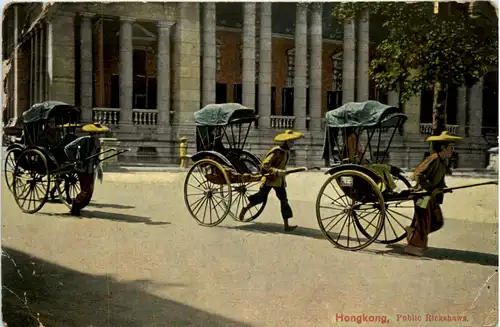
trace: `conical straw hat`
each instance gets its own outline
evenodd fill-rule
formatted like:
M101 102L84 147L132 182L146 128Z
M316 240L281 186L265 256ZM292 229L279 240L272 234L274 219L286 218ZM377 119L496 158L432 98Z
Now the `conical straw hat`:
M461 137L457 136L449 135L447 131L443 131L440 135L432 136L430 136L424 141L429 142L457 142L461 140Z
M104 133L110 130L105 126L98 123L91 123L93 124L88 124L84 126L83 125L82 131L90 133Z
M275 136L274 141L279 142L289 141L299 139L303 137L304 135L303 133L299 132L295 132L291 130L287 130Z

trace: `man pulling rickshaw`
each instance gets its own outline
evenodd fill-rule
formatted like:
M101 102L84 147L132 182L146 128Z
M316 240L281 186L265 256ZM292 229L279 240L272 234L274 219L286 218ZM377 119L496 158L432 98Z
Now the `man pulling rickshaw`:
M80 183L80 192L71 203L71 215L80 216L80 211L89 204L93 194L96 172L102 179L102 173L100 170L98 153L101 153L99 136L97 136L110 130L101 124L94 123L92 124L88 124L82 127L82 131L87 133L90 135L81 137L69 144L66 148L71 152L71 148L77 150L80 159L90 158L90 159L83 161L78 170L78 179Z
M267 153L264 160L262 161L261 170L264 175L262 179L262 186L258 192L248 197L249 203L240 213L239 217L242 221L246 213L253 206L266 202L270 191L274 189L277 197L280 201L282 217L284 222L284 231L293 231L298 226L290 226L288 222L293 216L292 210L288 202L286 187L285 175L287 175L286 167L290 156L290 150L293 146L294 141L303 137L303 133L288 130L283 133L276 135L274 139L275 142L281 142L283 143L270 149Z
M404 251L413 255L422 256L427 247L429 234L441 229L444 223L443 216L440 206L443 202L444 197L443 191L446 187L445 178L448 168L445 160L452 156L455 142L461 141L461 137L449 135L446 131L436 136L431 136L426 139L426 142L432 142L432 147L435 152L423 160L417 167L414 172L414 178L417 183L413 191L417 192L421 191L430 193L430 195L424 196L415 200L414 226L407 227L407 236L408 244Z

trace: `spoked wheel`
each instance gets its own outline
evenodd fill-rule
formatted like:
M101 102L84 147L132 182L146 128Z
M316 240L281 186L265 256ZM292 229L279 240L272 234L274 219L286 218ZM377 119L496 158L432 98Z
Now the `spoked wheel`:
M353 251L365 248L376 240L382 230L386 213L383 197L378 187L370 177L363 173L353 170L345 170L334 173L325 183L320 190L316 204L316 212L318 223L323 234L331 243L340 248ZM374 228L373 236L368 237L361 232L359 227L360 223L364 230L368 230L368 226ZM366 205L370 208L372 204L377 204L380 209L374 210L366 210Z
M229 178L227 173L221 165L213 160L209 159L202 159L194 164L189 170L185 180L184 189L184 197L186 205L191 215L200 225L207 226L215 226L221 223L230 212L232 197L232 189Z
M259 181L253 181L245 183L237 183L232 185L233 198L232 201L230 215L234 220L244 222L250 222L254 220L260 216L266 206L266 202L255 206L249 209L246 213L242 220L239 219L239 215L241 211L241 209L249 204L249 200L248 197L256 193L260 190L261 182ZM252 174L258 174L260 169L254 161L244 156L241 160Z
M263 211L266 205L266 202L262 203L250 208L246 213L242 220L239 219L239 215L241 211L241 209L249 204L249 200L248 197L258 192L260 188L261 183L259 180L258 182L240 183L232 185L233 199L232 201L230 214L233 219L237 221L246 222L250 222L258 218Z
M7 153L4 165L4 174L5 180L8 188L12 193L12 187L14 175L14 171L17 159L22 151L22 149L18 148L13 148Z
M384 244L390 244L398 242L402 240L407 236L406 227L410 226L413 227L415 223L414 220L414 201L409 199L394 201L385 201L386 213L384 226L376 242ZM411 189L412 187L411 183L405 178L403 174L395 169L391 169L391 175L396 185L396 188L398 192ZM371 237L372 230L365 230L360 223L358 227L365 237Z
M50 186L50 178L47 160L42 152L36 149L28 149L20 154L19 158L16 163L14 171L14 177L12 187L15 200L17 204L23 212L32 214L40 210L46 202L49 194Z
M80 183L78 177L77 173L69 173L61 176L58 178L59 183L57 189L60 200L70 209L71 209L72 204L76 197L81 191Z

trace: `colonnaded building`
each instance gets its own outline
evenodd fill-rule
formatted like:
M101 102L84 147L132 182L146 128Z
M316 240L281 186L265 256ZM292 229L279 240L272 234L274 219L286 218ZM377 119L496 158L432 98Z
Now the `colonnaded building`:
M332 10L336 3L123 3L74 2L70 3L13 3L4 9L3 37L4 118L18 117L34 103L49 100L62 101L82 107L82 121L100 121L113 128L110 137L118 139L121 146L133 148L121 161L157 163L162 164L177 162L178 138L188 136L190 154L194 153L195 130L193 124L193 113L208 103L236 102L255 109L259 116L257 126L250 134L249 149L261 157L272 142L272 136L280 130L291 128L304 131L307 137L300 141L293 155L294 164L322 164L323 120L325 112L351 101L376 100L393 105L398 105L398 93L380 93L369 79L369 62L377 43L384 35L380 21L368 15L362 20L339 25L332 17ZM449 131L464 137L464 142L458 146L459 167L486 167L487 149L498 144L498 73L495 67L473 88L451 87L448 92L447 123ZM432 91L410 99L402 109L409 117L402 131L397 133L386 159L401 167L415 167L429 146L422 141L431 132L432 110ZM389 138L382 137L382 145Z

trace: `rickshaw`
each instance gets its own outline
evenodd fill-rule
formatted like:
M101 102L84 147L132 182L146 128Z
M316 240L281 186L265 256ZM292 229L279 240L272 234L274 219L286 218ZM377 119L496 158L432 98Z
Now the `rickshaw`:
M22 117L20 118L14 118L10 119L6 125L3 130L4 135L9 139L9 145L7 146L6 153L4 161L4 176L7 187L12 193L12 183L14 167L19 154L24 149L23 138L23 128Z
M21 151L13 152L16 163L13 170L11 188L16 203L23 212L32 214L38 212L47 201L51 189L57 191L60 199L69 208L78 191L78 174L81 170L82 165L90 160L103 161L129 150L119 151L112 149L101 152L96 148L90 150L78 147L78 142L89 136L78 137L75 130L80 126L78 122L81 112L79 108L62 102L49 101L35 104L27 111L23 113L23 141L20 145ZM56 126L60 132L57 136L57 141L54 146L48 146L42 142L47 133L48 121L54 119ZM115 151L115 153L105 158L99 157L110 151ZM51 181L55 186L55 190L51 186Z
M238 215L242 207L248 204L248 196L258 191L261 178L260 169L261 161L258 157L244 149L252 123L257 119L254 110L237 103L225 103L223 104L210 104L194 113L196 128L196 143L197 153L190 158L194 162L187 174L184 185L184 195L185 203L192 217L202 226L215 226L219 224L229 215L235 220L240 221ZM265 203L255 207L245 215L243 222L250 222L257 218L264 209Z
M334 163L325 174L331 175L320 189L316 203L316 215L319 226L324 236L338 248L354 251L362 249L376 241L383 244L397 243L406 237L406 226L415 227L414 214L415 199L429 194L425 192L413 192L412 185L401 169L386 162L387 154L395 134L408 118L398 108L375 101L366 102L351 102L326 113L325 118L324 158L328 160L333 157ZM443 189L444 192L464 188L498 183L494 181ZM377 144L374 149L370 143L376 136ZM382 141L386 141L385 150L380 152ZM338 225L338 231L331 231Z

